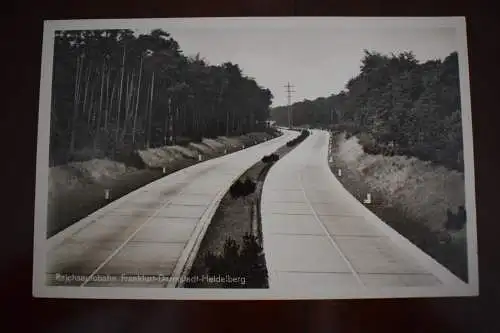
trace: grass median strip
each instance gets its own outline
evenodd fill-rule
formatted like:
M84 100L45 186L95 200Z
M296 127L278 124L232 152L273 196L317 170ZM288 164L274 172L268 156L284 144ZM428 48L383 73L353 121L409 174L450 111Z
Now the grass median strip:
M300 139L279 148L272 154L265 156L245 172L232 186L223 198L211 222L203 239L187 280L183 287L190 288L268 288L268 274L262 246L260 203L262 188L265 178L272 165L291 151L310 134L308 130Z

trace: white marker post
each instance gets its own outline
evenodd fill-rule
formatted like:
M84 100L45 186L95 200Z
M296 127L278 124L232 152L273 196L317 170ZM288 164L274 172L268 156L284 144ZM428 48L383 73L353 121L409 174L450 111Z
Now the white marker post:
M198 154L198 161L202 161L202 155L200 154Z
M166 172L166 167L163 167L163 174L167 173Z
M224 154L227 154L227 149L225 149L224 152Z
M342 170L340 169L338 169L338 175L340 178L342 174Z
M110 199L110 191L109 189L105 189L104 192L105 199L108 200Z
M364 199L364 203L366 204L370 204L371 202L371 195L372 194L368 193L366 198Z

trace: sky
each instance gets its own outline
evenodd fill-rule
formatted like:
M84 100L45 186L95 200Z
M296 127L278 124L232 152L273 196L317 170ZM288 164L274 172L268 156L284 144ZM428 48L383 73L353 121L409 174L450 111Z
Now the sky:
M252 77L262 86L271 90L274 96L273 106L284 105L288 103L285 85L289 82L293 85L292 103L306 99L325 97L343 90L347 81L358 74L364 49L386 54L412 51L418 60L442 59L456 50L456 31L454 27L434 24L420 24L416 26L400 24L396 27L388 25L354 25L338 24L334 25L322 24L257 24L249 22L234 22L213 24L211 21L195 24L175 22L171 24L163 23L154 26L169 32L177 42L185 55L193 55L197 53L213 66L228 61L238 64L245 75ZM139 33L150 32L152 26L135 29Z

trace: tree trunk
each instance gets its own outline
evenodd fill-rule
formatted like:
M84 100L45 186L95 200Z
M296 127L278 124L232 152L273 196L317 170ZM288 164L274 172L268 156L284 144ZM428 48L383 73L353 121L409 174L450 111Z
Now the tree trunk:
M154 80L155 74L153 71L152 76L150 93L149 106L149 115L148 126L147 144L147 148L151 147L150 146L151 140L151 129L153 105L153 100L154 84Z
M73 154L75 150L76 132L76 127L78 116L78 107L79 97L81 68L81 64L83 60L80 60L80 54L76 60L76 72L75 77L74 100L74 105L72 121L72 128L70 144L70 153Z
M125 65L126 51L126 47L124 44L123 51L122 61L121 68L121 75L119 92L118 101L117 115L116 126L116 140L115 145L119 144L118 143L118 139L120 127L120 123L121 105L123 90L123 84Z
M89 113L91 120L91 122L89 122L88 129L91 133L94 122L95 117L94 112L94 99L95 85L92 85L91 88L90 98Z
M169 122L171 114L171 97L169 97L168 102L168 106L167 113L165 118L164 129L164 145L167 145L168 135L168 130Z
M121 141L124 142L125 137L127 130L130 118L130 114L131 98L133 90L133 77L134 73L133 72L128 76L127 80L127 84L125 102L125 115L123 124L123 128L121 134Z
M183 116L182 115L183 121L183 131L181 132L185 133L187 129L187 111L184 105L184 111L182 112Z
M86 83L85 81L84 96L83 106L82 110L84 114L87 110L86 109L87 100L88 90L90 79L91 72L92 68L92 61L90 61L89 65L87 68Z
M207 118L204 114L204 112L201 112L202 108L201 104L199 107L199 122L200 132L202 139L206 134L205 132L206 128L206 118Z
M146 97L145 113L145 117L143 126L144 136L144 148L149 148L148 145L149 145L148 140L148 134L149 114L149 89L150 89L146 84L146 92L145 90L146 95L147 99Z
M192 128L193 136L196 136L197 134L197 115L196 111L193 110L192 115Z
M94 99L93 101L94 95L95 82L92 82L90 85L90 96L89 105L87 113L88 113L87 118L87 127L89 127L89 130L92 125L93 119L93 115L92 113L94 109L93 105Z
M117 83L116 81L114 85L113 83L113 87L112 90L111 95L108 106L108 109L110 113L113 111L113 105L115 92L116 92Z
M229 135L230 118L229 108L228 110L227 108L226 113L226 131L225 136L228 137Z
M140 65L138 82L137 91L136 103L135 108L134 118L133 122L132 139L133 144L135 144L136 125L137 123L138 110L140 97L141 84L142 70L143 61L143 57L141 55L141 60Z
M110 77L111 69L108 62L107 70L106 89L106 98L105 107L104 130L107 131L108 125L109 112L110 98L109 90L110 86L109 84L110 82Z
M179 107L177 106L176 108L174 120L172 124L172 144L175 145L176 143L177 132L177 128L179 121Z
M195 134L195 136L199 136L199 113L195 104L195 108L193 110L193 130Z
M99 140L100 134L101 120L103 112L102 113L103 103L104 88L105 76L105 64L103 61L103 64L101 74L101 82L100 93L99 106L97 116L97 120L96 133L94 137L94 145L93 149L95 154L97 147L97 143Z
M237 119L235 114L233 114L232 121L231 135L232 134L234 134L234 132L237 128Z
M129 107L129 99L130 81L130 73L126 75L125 91L124 106L125 111L123 124L124 128L128 117Z

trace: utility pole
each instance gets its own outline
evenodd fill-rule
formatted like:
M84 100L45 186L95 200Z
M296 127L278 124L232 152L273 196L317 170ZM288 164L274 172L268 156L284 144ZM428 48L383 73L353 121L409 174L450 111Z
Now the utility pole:
M293 92L296 92L293 90L291 90L295 87L289 83L285 86L286 89L288 101L288 125L290 129L293 125L293 117L292 110L291 97Z

